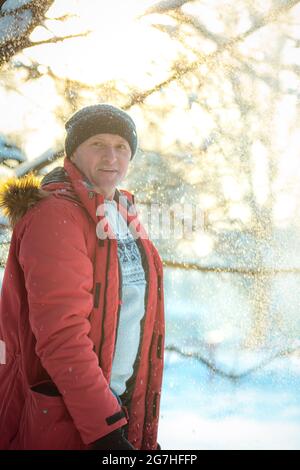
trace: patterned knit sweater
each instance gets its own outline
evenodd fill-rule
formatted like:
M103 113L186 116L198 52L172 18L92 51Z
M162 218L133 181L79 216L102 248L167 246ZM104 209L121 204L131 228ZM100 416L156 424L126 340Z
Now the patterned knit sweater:
M124 219L119 212L115 200L105 200L105 215L112 230L116 237L118 245L118 255L120 263L122 276L122 303L119 315L119 321L116 344L111 377L111 387L119 396L126 390L126 382L131 376L133 372L133 368L138 350L140 338L140 324L145 312L145 292L146 282L140 254L138 247Z

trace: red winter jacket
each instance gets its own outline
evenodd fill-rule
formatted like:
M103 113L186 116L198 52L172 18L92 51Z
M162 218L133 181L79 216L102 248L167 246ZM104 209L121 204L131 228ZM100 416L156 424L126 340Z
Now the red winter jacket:
M81 172L66 158L64 168L56 169L47 176L41 189L30 177L8 183L2 192L2 205L15 225L2 287L0 314L0 338L6 345L6 363L0 366L0 449L88 449L90 443L128 423L128 439L137 449L156 450L159 407L162 379L164 339L164 308L163 303L162 264L156 249L148 239L139 238L137 242L140 250L147 280L146 299L146 312L142 322L140 344L132 378L128 384L125 400L126 406L121 407L109 386L116 336L121 291L116 239L99 239L96 235L96 225L105 222L96 212L99 205L103 203L103 196L89 189ZM117 190L115 198L121 212L134 208L132 194ZM130 211L129 222L136 232L143 230L135 214ZM127 208L123 206L125 196Z

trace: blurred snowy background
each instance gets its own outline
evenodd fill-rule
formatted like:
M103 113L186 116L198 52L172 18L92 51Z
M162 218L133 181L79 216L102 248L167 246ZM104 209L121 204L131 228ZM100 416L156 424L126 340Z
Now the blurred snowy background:
M132 163L128 178L123 186L134 192L141 214L147 219L151 203L171 205L189 203L203 212L203 229L181 239L153 237L165 263L166 318L167 323L166 354L159 439L163 449L300 449L300 106L300 0L161 0L97 0L1 0L0 8L0 179L13 174L20 176L32 170L41 175L61 162L65 119L79 107L97 102L110 102L128 110L137 123L141 149ZM5 219L1 217L1 256L3 270L10 236Z

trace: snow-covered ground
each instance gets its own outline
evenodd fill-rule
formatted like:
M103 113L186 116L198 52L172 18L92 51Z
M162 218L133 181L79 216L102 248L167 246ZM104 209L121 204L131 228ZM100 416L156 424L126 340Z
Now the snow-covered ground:
M174 352L166 354L159 434L159 441L164 449L300 449L300 357L298 348L298 356L290 355L272 360L269 364L235 382L217 375L213 376L207 368L195 359L183 357ZM293 349L299 345L300 330L299 315L300 296L299 275L293 274L278 276L273 279L270 289L271 303L269 333L266 339L266 347L260 351L245 351L243 344L249 335L253 315L249 300L253 294L251 283L237 275L189 272L165 269L166 318L166 345L175 346L178 350L193 351L212 360L212 353L217 364L222 370L239 374L260 364L280 351Z
M274 360L267 366L235 383L227 379L212 375L207 368L194 359L180 357L174 352L166 354L159 433L158 439L163 449L217 449L300 449L300 357L293 356ZM256 354L251 363L256 363L259 358Z

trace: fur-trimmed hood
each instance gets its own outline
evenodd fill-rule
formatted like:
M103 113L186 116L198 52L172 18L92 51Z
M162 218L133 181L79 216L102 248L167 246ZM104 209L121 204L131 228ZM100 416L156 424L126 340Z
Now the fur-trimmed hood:
M56 167L44 177L38 177L31 173L20 178L13 177L6 180L0 184L0 207L4 216L8 218L12 229L20 219L25 215L27 211L43 198L48 197L51 193L63 190L65 197L78 201L78 198L74 191L66 170L62 167Z
M41 188L41 179L40 179L32 174L29 174L21 178L13 177L6 180L0 184L0 207L3 213L3 215L7 217L12 227L14 227L19 220L24 216L26 212L40 200L45 197L49 196L50 192L46 191Z

